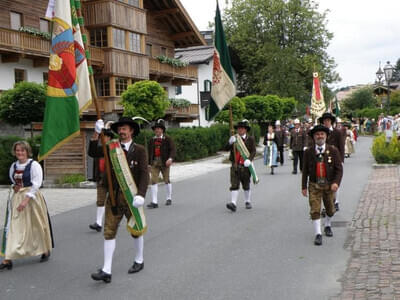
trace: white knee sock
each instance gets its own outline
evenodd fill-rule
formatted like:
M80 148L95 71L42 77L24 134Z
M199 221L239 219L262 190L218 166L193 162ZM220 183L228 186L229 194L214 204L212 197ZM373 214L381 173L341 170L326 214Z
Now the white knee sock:
M103 217L105 209L105 207L103 206L101 207L97 207L96 222L99 226L102 226L103 221Z
M166 199L169 200L167 199L172 199L172 185L173 184L170 183L166 184L166 189L167 195Z
M321 221L319 218L318 220L314 220L312 221L313 223L315 234L315 235L320 234L321 234Z
M239 193L239 191L238 190L234 190L232 191L231 192L231 202L236 205L237 205L237 201Z
M151 191L152 201L154 204L158 204L158 200L157 196L158 192L158 184L155 184L151 185Z
M329 227L327 226L331 227L331 217L327 216L326 215L325 222L325 227Z
M102 269L104 273L111 274L112 263L113 255L115 249L116 241L117 240L114 239L110 240L105 240L104 243L104 265Z
M335 203L339 203L339 199L338 201L339 196L339 192L340 188L335 192Z
M250 202L251 191L249 190L245 190L244 193L245 202L247 203L251 203Z
M134 247L136 251L135 260L135 262L139 263L139 264L143 263L143 254L144 242L143 235L141 236L133 239L134 243Z

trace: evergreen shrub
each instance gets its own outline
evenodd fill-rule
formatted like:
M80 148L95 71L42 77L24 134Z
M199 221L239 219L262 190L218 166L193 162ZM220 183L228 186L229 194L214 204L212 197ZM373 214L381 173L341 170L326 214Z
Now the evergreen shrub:
M395 133L392 138L388 143L385 134L381 134L375 138L372 146L371 151L373 155L376 162L380 164L396 164L400 163L400 143L397 139L397 135Z

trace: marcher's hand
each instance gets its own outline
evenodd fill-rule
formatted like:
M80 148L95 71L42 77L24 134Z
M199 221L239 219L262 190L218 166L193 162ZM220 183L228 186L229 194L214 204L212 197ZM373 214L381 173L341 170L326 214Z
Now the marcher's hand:
M302 189L302 195L305 197L307 197L307 189Z
M172 158L169 158L166 162L166 166L169 167L171 166L173 161Z
M102 119L98 119L95 124L95 130L99 135L104 127L104 121Z
M21 188L21 186L19 185L15 185L14 184L13 189L16 194Z
M144 202L144 198L142 196L138 195L136 195L135 197L134 195L134 200L132 204L134 207L138 208L142 206L143 206Z
M337 191L339 187L338 184L334 183L331 185L331 189L334 193L335 192Z
M307 149L307 147L303 147L303 151L306 151Z
M244 162L244 166L247 167L249 167L251 165L251 161L248 159L247 158Z
M236 137L235 136L231 136L229 140L229 144L231 145L236 142Z
M20 212L26 207L29 201L29 198L25 198L19 205L17 208L17 211Z

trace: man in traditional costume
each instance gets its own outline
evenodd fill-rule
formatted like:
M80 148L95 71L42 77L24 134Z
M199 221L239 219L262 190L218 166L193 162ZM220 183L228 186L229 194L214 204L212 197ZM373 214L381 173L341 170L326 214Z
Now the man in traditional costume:
M97 199L96 204L97 208L96 213L96 219L95 223L89 225L89 228L98 232L102 231L103 218L105 210L105 203L108 191L106 179L105 168L105 161L104 157L96 157L97 153L101 152L102 150L97 148L102 148L102 145L98 145L97 143L90 143L88 153L90 157L94 158L94 165L93 170L94 174L94 178L96 182L97 192ZM110 126L114 122L108 121L103 131L105 136L105 141L108 142L113 136ZM94 135L98 139L100 133L95 132Z
M244 191L245 205L246 209L251 209L252 207L251 203L250 180L253 176L253 182L258 183L252 162L256 154L256 145L254 137L248 134L251 128L249 124L248 120L243 120L233 127L237 130L237 134L230 137L226 150L230 150L230 156L229 158L232 163L230 174L231 185L230 189L231 193L231 202L225 206L234 213L236 210L240 184L241 184Z
M314 141L311 135L310 136L310 132L312 128L312 120L311 118L306 121L304 129L305 129L306 134L304 150L305 151L306 149L314 147Z
M315 234L314 245L322 245L321 224L320 218L321 216L321 199L323 202L326 210L326 214L324 232L327 237L332 237L333 233L331 227L331 219L335 212L334 201L333 203L334 193L338 190L343 174L343 168L340 154L337 148L327 143L327 138L331 131L326 127L322 125L316 125L310 132L315 142L315 147L307 149L304 154L304 162L302 176L302 195L307 198L307 187L309 196L310 214L313 224Z
M130 118L126 117L121 117L118 122L112 124L111 129L119 134L119 141L113 139L108 146L110 159L112 163L113 170L112 175L112 185L115 192L115 207L107 198L105 212L104 235L104 262L103 267L91 275L92 279L98 281L111 282L111 271L113 255L115 248L115 238L119 224L125 214L128 221L127 228L133 238L136 253L132 267L128 271L128 273L135 273L140 271L144 268L143 255L143 235L147 228L143 211L143 206L149 180L149 175L147 165L147 155L144 147L133 142L133 138L139 134L140 129L139 125ZM96 132L100 133L104 126L103 121L99 119L96 123ZM91 142L97 144L98 140L97 135L94 135ZM103 156L100 150L99 157Z
M158 208L158 181L159 175L161 172L166 188L166 205L168 206L172 204L172 185L170 181L170 169L176 154L176 149L172 138L165 134L166 129L164 120L158 119L152 127L155 135L148 144L149 167L151 175L151 191L152 201L146 206L149 208Z
M303 150L305 146L305 139L306 135L305 131L299 126L301 125L299 119L295 119L294 121L294 125L295 127L291 130L290 147L291 150L293 155L293 169L292 174L297 174L297 167L299 162L300 162L299 167L300 171L302 171L303 159Z
M286 143L286 131L281 127L281 123L278 119L275 123L275 130L274 130L276 137L276 141L279 154L279 160L281 167L284 163L284 147Z
M323 125L329 129L330 133L327 139L327 143L331 145L336 147L338 149L341 159L342 163L344 162L345 150L344 152L345 137L343 133L342 129L338 129L333 127L333 126L336 121L336 117L330 113L326 112L318 119L319 123ZM339 211L339 207L338 192L336 192L335 197L335 205L336 211Z

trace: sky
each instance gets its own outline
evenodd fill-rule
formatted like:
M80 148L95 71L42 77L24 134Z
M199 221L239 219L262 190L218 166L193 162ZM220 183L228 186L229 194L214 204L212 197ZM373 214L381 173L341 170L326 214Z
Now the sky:
M329 10L327 17L327 29L335 35L328 48L328 54L336 60L337 66L336 70L343 80L331 86L333 89L352 85L373 83L377 79L375 74L379 67L379 61L383 67L389 60L393 66L400 57L400 0L315 0L320 5L319 11ZM209 22L214 20L216 0L180 0L197 26L199 30L206 30ZM221 11L226 7L225 0L219 0Z

